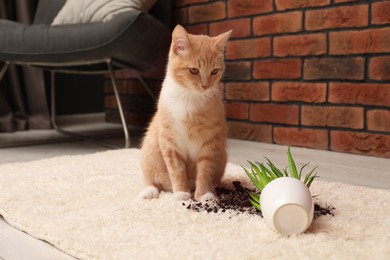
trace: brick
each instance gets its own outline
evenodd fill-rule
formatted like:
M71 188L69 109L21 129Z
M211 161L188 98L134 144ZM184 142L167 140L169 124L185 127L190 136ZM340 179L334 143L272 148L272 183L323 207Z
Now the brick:
M253 122L263 122L283 124L293 125L297 125L299 116L299 110L297 105L273 104L251 104L250 111L250 120Z
M104 84L104 94L113 94L113 91L112 84L110 83L106 80Z
M294 35L290 36L283 36L275 37L273 42L274 56L280 57L293 56L319 55L325 54L327 50L326 34L322 33L320 34Z
M331 8L315 10L310 10L306 12L305 21L305 28L310 31L317 30L329 29L338 28L346 28L368 26L368 5L353 5L351 6L335 7Z
M150 121L153 115L153 113L143 112L144 113L136 112L137 113L133 112L124 111L124 115L127 123L129 124L127 125L142 127L146 127ZM105 120L106 122L115 123L119 123L120 125L121 121L120 116L118 110L112 110L110 109L105 111Z
M177 8L179 9L172 10L173 14L171 17L172 17L172 23L175 24L187 24L188 22L188 8Z
M371 23L374 24L389 24L390 22L390 2L388 1L384 1L386 2L382 2L372 3L372 8Z
M390 27L385 28L381 28L355 31L331 32L329 36L330 54L340 55L349 54L356 54L375 53L390 52Z
M375 131L390 132L390 110L384 110L378 109L376 110L371 110L367 112L367 124L368 130Z
M370 59L369 66L369 77L370 79L379 80L390 80L390 56L382 56L380 57L374 57Z
M259 38L255 39L239 40L229 41L226 48L226 53L227 59L233 60L236 59L243 59L252 58L267 57L271 55L271 39L267 37L268 38Z
M264 125L254 124L242 122L234 122L230 121L227 123L228 129L228 137L231 138L244 140L248 140L262 142L272 143L272 126L270 125Z
M210 34L208 32L208 28L207 24L198 24L196 25L188 25L185 27L187 32L191 34L195 34L206 35Z
M326 83L319 83L297 82L274 82L272 85L272 101L297 101L315 103L322 103L326 101Z
M226 11L225 13L226 6L225 2L218 1L220 2L214 2L209 4L190 6L189 9L188 19L190 23L197 23L201 22L218 20L222 19L226 17Z
M249 104L245 103L231 102L227 102L226 105L226 117L230 119L238 119L243 120L248 119Z
M114 95L106 95L104 99L104 105L105 109L117 109L118 107L116 100Z
M188 5L200 3L208 2L208 0L175 0L174 3L175 1L175 6L179 6Z
M330 4L330 0L292 0L294 1L288 0L275 0L276 8L278 11L282 11L292 9L299 9L309 7L325 6Z
M119 94L127 94L128 87L129 83L128 85L128 80L124 79L118 79L120 80L116 80L116 87L118 90ZM113 90L114 92L114 89Z
M357 58L346 57L344 58L320 58L306 59L304 63L304 80L330 79L335 79L358 80L364 80L364 58L356 57Z
M127 90L126 94L127 93L129 95L136 95L149 96L149 94L148 92L138 80L127 80L127 86L126 84ZM155 93L155 90L154 81L150 81L148 80L144 82L148 85L148 86L150 90L154 93Z
M252 15L256 15L266 13L273 11L273 1L271 0L260 0L262 1L254 0L229 0L228 3L228 17L236 17Z
M127 94L127 80L117 78L116 81L117 91L118 89L119 94ZM114 93L114 92L111 80L106 80L105 85L105 93L108 94Z
M226 90L226 98L231 100L254 101L269 101L269 82L231 82L226 84L225 88Z
M120 94L122 95L123 93L124 95L128 94L128 90L129 80L123 79L119 79L121 80L116 80L116 86L119 93Z
M321 149L328 149L328 130L312 129L289 128L281 127L274 127L274 139L275 143L279 144L297 146L312 148Z
M276 60L260 60L254 62L253 74L254 78L259 79L296 79L301 77L301 59L278 59Z
M126 115L126 122L131 125L134 126L146 127L152 119L153 113L151 113L127 112Z
M340 3L353 2L362 1L360 0L334 0L335 3Z
M255 17L253 21L253 34L257 35L278 34L283 33L298 32L302 31L302 11L295 11L293 12L289 12Z
M233 30L231 36L231 38L243 37L247 37L250 36L251 32L251 21L248 17L243 19L226 20L224 21L211 23L209 24L210 30L210 34L211 36L215 36L228 31L232 29Z
M153 112L155 111L156 103L154 99L151 98L153 97L147 96L136 96L128 95L123 98L123 103L122 101L123 109L130 112Z
M390 84L381 84L359 83L343 83L331 82L329 88L329 102L333 103L342 104L356 104L378 106L390 106Z
M344 152L375 156L381 157L390 158L390 135L377 134L367 133L351 132L337 131L331 131L331 150L340 152Z
M353 107L334 107L312 106L303 106L301 109L301 121L302 125L309 126L318 126L337 127L357 129L362 129L364 126L364 112L363 108Z
M251 63L246 61L241 61L243 62L226 62L226 66L225 73L223 79L227 81L230 80L249 80L251 77Z

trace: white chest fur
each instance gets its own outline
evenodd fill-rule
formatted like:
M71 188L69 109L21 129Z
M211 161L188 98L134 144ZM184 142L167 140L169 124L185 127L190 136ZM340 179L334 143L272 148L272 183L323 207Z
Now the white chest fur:
M161 104L166 108L174 120L174 126L177 135L175 137L177 144L179 150L190 158L195 159L199 153L203 143L202 138L190 138L188 132L188 125L185 124L185 120L190 117L200 109L206 105L206 102L210 102L210 95L213 94L211 89L210 93L196 93L195 91L186 89L177 84L178 83L173 80L168 75L163 84L160 99Z

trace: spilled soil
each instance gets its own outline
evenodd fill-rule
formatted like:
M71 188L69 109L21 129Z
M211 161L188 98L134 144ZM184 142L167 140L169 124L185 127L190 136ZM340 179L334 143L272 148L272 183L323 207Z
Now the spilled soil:
M233 182L234 189L218 188L215 190L220 200L211 202L203 202L203 203L191 200L187 202L183 202L182 205L186 207L188 210L192 210L198 212L205 211L209 213L223 213L227 211L234 213L239 214L247 213L253 215L258 215L262 216L260 211L253 207L248 198L248 194L247 189L242 186L240 182ZM335 208L331 206L327 205L323 205L320 203L314 203L314 219L324 215L329 215L334 216L333 212Z

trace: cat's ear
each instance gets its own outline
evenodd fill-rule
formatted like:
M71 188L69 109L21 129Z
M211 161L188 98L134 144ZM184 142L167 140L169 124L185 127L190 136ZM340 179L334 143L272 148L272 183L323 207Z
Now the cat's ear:
M188 37L188 33L186 31L181 25L177 25L173 31L172 36L172 47L175 54L185 54L187 53L190 46L190 42Z
M215 37L213 37L215 46L220 50L222 50L223 51L230 36L231 36L232 30L229 31L224 33L223 33Z

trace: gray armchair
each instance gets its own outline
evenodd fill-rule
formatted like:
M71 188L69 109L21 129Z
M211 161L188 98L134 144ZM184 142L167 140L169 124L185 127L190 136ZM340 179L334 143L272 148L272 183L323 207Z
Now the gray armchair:
M153 95L141 77L139 73L150 68L161 56L166 54L170 40L170 33L168 27L170 12L170 1L159 0L152 9L150 13L145 13L138 11L128 11L117 15L108 22L99 22L79 24L51 25L52 21L64 4L66 0L40 0L33 25L27 25L6 20L0 20L0 60L3 64L0 70L0 82L10 63L14 64L36 66L51 71L51 117L53 125L58 131L71 134L57 126L55 118L55 73L109 73L118 105L125 137L125 147L130 147L130 139L125 118L116 85L114 71L124 69L133 69L144 87Z

